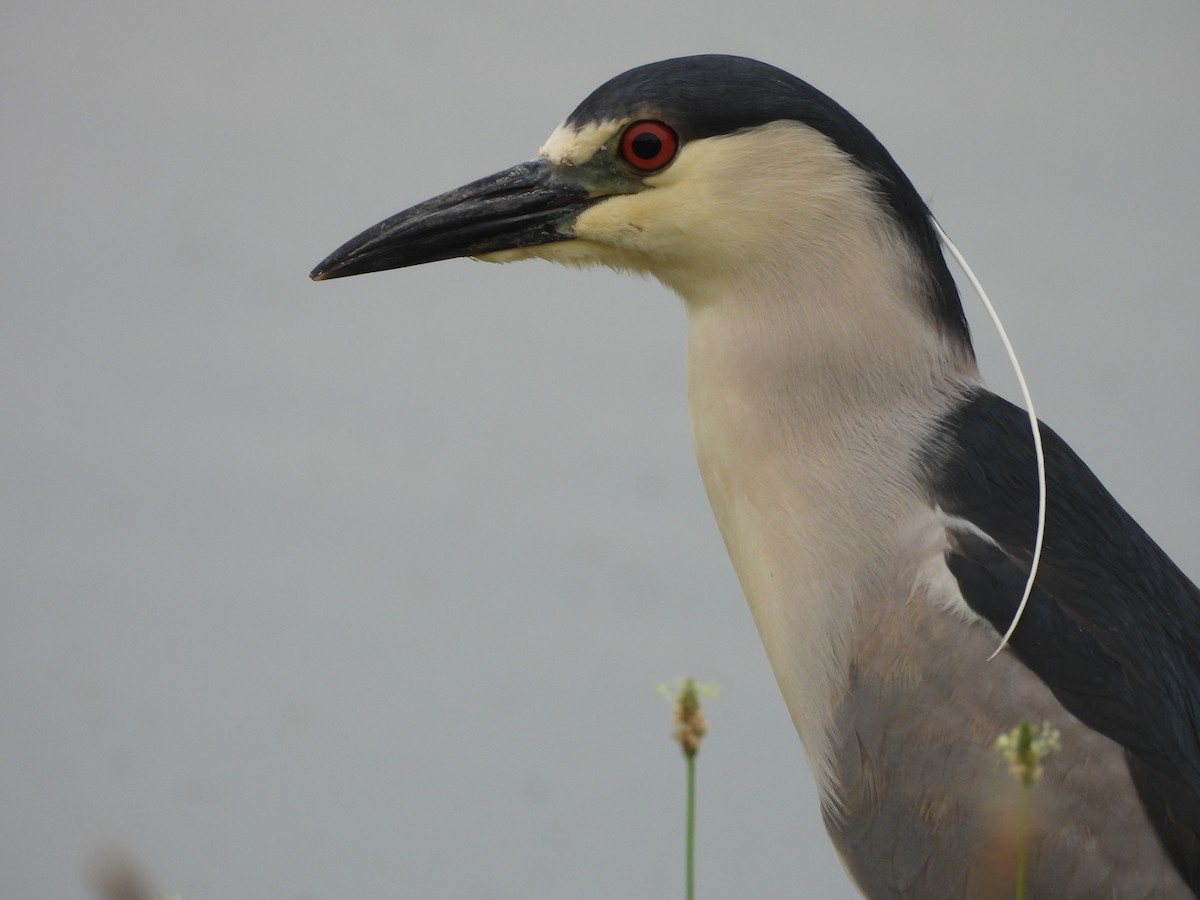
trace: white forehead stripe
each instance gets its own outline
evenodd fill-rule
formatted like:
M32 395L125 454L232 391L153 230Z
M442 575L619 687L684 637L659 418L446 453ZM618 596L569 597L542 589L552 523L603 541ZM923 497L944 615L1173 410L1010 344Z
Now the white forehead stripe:
M539 155L557 165L569 166L582 164L592 157L614 133L622 123L613 119L598 123L591 123L578 127L564 123L553 132L539 151Z

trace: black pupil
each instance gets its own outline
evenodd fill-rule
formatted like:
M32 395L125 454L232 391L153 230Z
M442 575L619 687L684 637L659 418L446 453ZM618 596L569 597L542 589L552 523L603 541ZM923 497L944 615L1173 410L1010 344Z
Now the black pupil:
M634 136L630 144L630 149L635 156L642 160L649 160L655 158L662 151L662 142L660 137L650 132L643 132Z

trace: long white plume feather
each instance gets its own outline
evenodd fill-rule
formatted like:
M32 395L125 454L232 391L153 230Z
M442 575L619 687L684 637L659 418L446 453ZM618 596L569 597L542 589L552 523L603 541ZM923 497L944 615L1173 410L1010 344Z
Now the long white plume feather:
M942 244L949 252L967 278L986 309L1007 353L1018 381L1031 426L1036 459L1039 492L1038 503L1037 527L1030 569L1022 597L1014 616L998 647L988 659L993 658L1004 649L1015 630L1025 609L1035 582L1043 547L1046 517L1047 491L1044 455L1039 425L1030 393L1014 349L999 317L982 286L962 254L937 221L931 217L934 228Z

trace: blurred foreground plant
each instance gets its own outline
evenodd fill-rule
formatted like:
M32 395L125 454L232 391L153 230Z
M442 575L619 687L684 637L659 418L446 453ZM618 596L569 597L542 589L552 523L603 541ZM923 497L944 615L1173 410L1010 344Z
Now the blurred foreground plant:
M1025 872L1028 817L1032 787L1043 774L1042 760L1051 753L1061 749L1060 734L1050 723L1044 721L1036 731L1027 720L1023 720L1019 725L998 737L995 743L995 749L1004 756L1009 765L1010 772L1018 783L1021 791L1017 829L1016 885L1015 900L1025 900Z
M685 757L687 774L686 815L685 897L689 900L694 898L695 803L696 797L695 776L696 766L695 759L698 753L700 742L707 732L706 720L700 707L700 696L715 697L719 691L715 684L701 684L691 677L658 686L659 693L673 700L673 738L679 745Z

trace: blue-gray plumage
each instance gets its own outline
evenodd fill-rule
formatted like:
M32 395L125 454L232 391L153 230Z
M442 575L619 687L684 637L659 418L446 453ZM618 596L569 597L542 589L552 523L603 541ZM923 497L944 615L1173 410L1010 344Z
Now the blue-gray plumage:
M434 198L378 224L334 252L312 274L321 280L462 256L500 261L536 257L573 265L599 264L651 274L680 295L688 315L688 398L698 462L719 525L822 795L826 824L852 877L869 897L1012 896L1012 788L991 744L1021 718L1055 723L1065 745L1037 787L1028 835L1031 897L1192 897L1200 883L1200 593L1119 505L1064 442L1045 427L1048 515L1044 550L1030 604L1006 651L986 662L1021 599L1034 544L1038 484L1028 419L982 385L956 289L925 202L882 145L853 116L808 84L774 67L737 57L703 56L653 63L618 76L591 94L550 137L537 159Z

